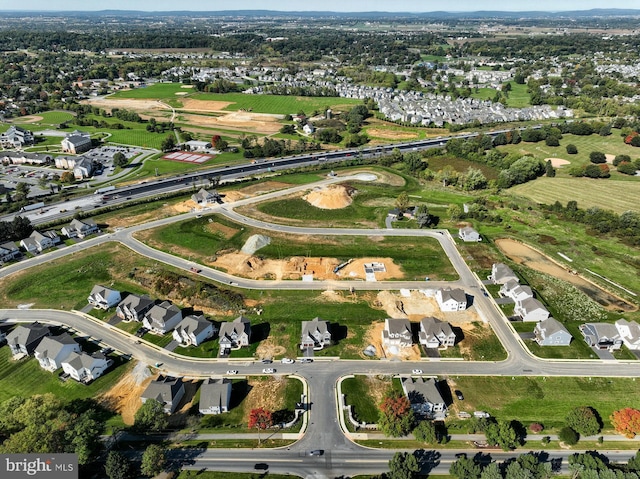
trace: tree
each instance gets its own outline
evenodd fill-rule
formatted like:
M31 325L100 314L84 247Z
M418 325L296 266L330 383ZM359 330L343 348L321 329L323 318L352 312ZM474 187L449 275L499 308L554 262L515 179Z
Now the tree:
M259 434L261 430L267 429L273 425L272 413L271 412L261 407L250 410L248 425L249 429L256 428ZM257 441L260 443L260 436Z
M64 171L60 177L60 182L65 183L71 184L75 182L75 177L72 171Z
M410 174L414 175L419 172L427 168L427 163L423 161L419 154L413 152L408 154L404 155L404 162L406 167Z
M114 166L118 166L122 168L126 166L128 162L127 158L126 157L123 153L119 152L118 152L114 154L113 158L113 162Z
M402 213L408 208L409 202L408 194L404 191L399 194L399 195L396 199L395 203L398 210Z
M601 164L606 163L606 155L602 152L596 151L592 151L589 156L591 163L597 164Z
M134 419L134 425L136 429L143 431L147 430L154 431L158 431L166 428L168 424L168 415L164 410L164 406L158 401L154 399L148 399L138 410L135 414Z
M513 449L518 445L518 435L511 421L504 421L502 420L497 422L493 422L488 425L485 431L486 440L490 444L496 444L506 451Z
M467 171L462 178L463 189L468 191L475 190L483 189L487 187L487 180L485 176L481 170L469 167Z
M162 141L161 145L161 149L163 152L167 152L172 150L175 148L176 144L175 140L175 136L174 134L170 134Z
M128 479L131 475L131 467L128 459L124 455L117 451L111 450L107 456L105 467L105 472L109 479Z
M414 428L415 417L408 398L399 391L389 390L380 405L380 411L378 425L382 431L388 436L393 437L399 437L407 435Z
M427 205L421 204L418 208L415 216L418 226L422 228L431 224L432 219L428 209Z
M450 204L447 210L447 213L449 217L452 221L458 220L462 218L463 212L462 208L459 205L455 204Z
M480 465L476 463L473 459L467 458L465 454L452 463L448 472L453 476L459 479L479 479L481 475L481 469Z
M547 177L555 177L556 175L556 171L552 164L553 163L549 160L548 159L545 165L545 172Z
M616 155L612 163L616 167L622 163L627 162L631 162L631 159L629 155L627 155L621 154L623 155Z
M388 479L414 479L420 470L420 466L415 455L407 452L397 452L389 462L389 473L386 475Z
M166 464L166 450L162 446L155 444L151 444L146 449L142 456L141 473L144 475L152 477L157 475L162 472Z
M419 441L428 444L435 444L439 442L439 440L436 428L432 421L424 420L419 422L415 429L413 431L414 437Z
M599 433L602 428L602 423L596 410L588 406L581 406L573 409L566 417L566 424L575 431L580 434L586 436L591 436Z
M25 201L27 198L30 191L30 185L26 183L22 182L18 182L15 188L15 190L14 199L19 202L20 201Z
M578 152L578 151L577 147L573 144L569 144L566 146L566 150L568 154L577 154Z
M579 438L577 432L572 429L571 427L565 426L560 431L558 435L559 440L563 442L568 445L573 445L577 444Z
M632 438L640 433L640 410L632 408L624 408L613 412L610 418L611 424L618 433L623 435L628 438Z
M635 165L629 162L630 163L626 162L618 165L617 170L619 172L627 175L634 176L636 173L637 169Z

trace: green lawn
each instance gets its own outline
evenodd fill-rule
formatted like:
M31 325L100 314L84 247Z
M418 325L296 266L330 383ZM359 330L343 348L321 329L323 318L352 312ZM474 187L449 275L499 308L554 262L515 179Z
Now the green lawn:
M511 81L510 82L512 90L508 92L507 107L514 108L522 108L530 106L530 95L527 91L527 84L521 85ZM471 98L474 98L484 100L493 100L497 90L490 88L478 88L478 92L472 92Z
M450 378L456 383L456 389L463 391L466 400L455 402L460 410L469 411L481 410L489 412L498 419L520 421L526 426L533 422L540 422L545 426L545 430L562 427L566 416L571 409L578 406L587 405L596 409L603 420L606 430L611 428L608 419L612 412L623 407L640 408L640 382L633 379L587 377L583 378L553 377L475 377L458 376Z
M353 414L356 420L369 423L377 423L379 416L378 403L377 405L369 393L370 391L370 383L371 379L363 376L356 376L352 378L345 379L342 383L342 392L345 396L346 404L351 405Z
M9 347L4 345L0 350L0 403L13 396L27 397L38 394L52 393L66 401L77 399L94 397L99 394L108 390L120 379L122 375L130 369L129 363L123 363L89 385L84 385L71 379L65 382L59 381L57 372L51 373L42 369L36 359L30 358L17 361L12 360Z
M117 92L109 96L109 98L121 98L144 99L155 99L176 98L178 92L185 93L190 93L194 90L191 88L182 88L182 83L156 83L145 87L127 90Z

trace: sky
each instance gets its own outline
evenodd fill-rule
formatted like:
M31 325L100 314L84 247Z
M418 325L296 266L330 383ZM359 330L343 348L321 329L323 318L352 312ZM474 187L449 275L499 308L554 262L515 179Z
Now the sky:
M231 1L217 0L111 0L107 1L97 0L22 0L18 2L3 0L0 3L0 11L21 10L62 11L66 10L91 11L110 9L121 10L166 11L179 10L190 11L257 10L357 12L361 11L402 12L461 11L465 12L482 10L525 11L533 10L542 11L586 10L594 8L640 8L640 4L627 0L543 0L516 2L506 2L502 0L458 0L454 2L444 2L440 0L323 0L318 2L295 0L235 0Z

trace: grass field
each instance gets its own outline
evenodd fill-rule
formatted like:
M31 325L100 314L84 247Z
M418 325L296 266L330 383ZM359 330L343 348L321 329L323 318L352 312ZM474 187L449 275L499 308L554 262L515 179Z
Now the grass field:
M239 93L216 94L212 93L194 93L189 97L196 100L228 102L232 103L224 109L231 111L250 110L256 113L267 113L284 115L289 114L295 115L298 111L302 110L308 115L315 111L322 112L329 108L333 110L347 110L356 105L362 104L362 100L340 98L338 97L304 97L273 95L251 95Z
M193 90L189 88L182 88L182 83L156 83L143 88L138 88L131 90L126 90L117 92L109 96L109 98L120 98L143 99L155 99L176 98L175 94L179 92L188 93L192 92Z
M640 201L640 179L635 183L616 181L612 179L566 178L559 177L551 178L543 177L534 181L513 187L509 190L512 194L524 196L537 203L550 205L559 200L564 206L568 201L575 200L580 208L585 209L596 206L605 209L612 210L619 214L631 210L639 211Z
M640 408L640 382L630 379L613 378L525 377L471 377L455 376L456 389L463 391L466 400L456 403L460 410L470 411L481 410L489 412L496 418L506 420L518 420L526 426L533 422L540 422L545 426L545 430L562 427L566 416L572 408L585 405L595 408L601 416L606 429L611 429L608 419L612 412L623 407Z
M509 93L507 101L507 107L514 108L522 108L530 106L530 95L527 91L527 85L521 85L512 81L510 82L512 90ZM473 92L471 96L473 98L484 100L493 100L493 99L497 91L491 88L479 88L477 92Z

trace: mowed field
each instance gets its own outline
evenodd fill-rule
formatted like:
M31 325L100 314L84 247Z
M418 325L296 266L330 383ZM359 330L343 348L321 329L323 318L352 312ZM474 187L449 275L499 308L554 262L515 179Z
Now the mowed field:
M180 83L157 83L152 85L137 89L120 91L109 96L113 98L150 99L174 98L177 93L190 93L194 89L185 87Z
M640 211L640 177L636 183L606 179L568 178L551 178L543 177L536 180L514 187L509 190L513 194L524 196L538 203L545 204L552 204L559 200L564 206L569 200L575 200L580 208L598 207L615 211L619 214L631 210Z

